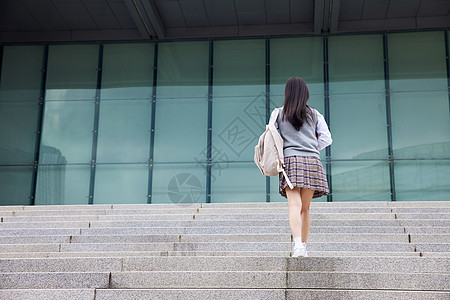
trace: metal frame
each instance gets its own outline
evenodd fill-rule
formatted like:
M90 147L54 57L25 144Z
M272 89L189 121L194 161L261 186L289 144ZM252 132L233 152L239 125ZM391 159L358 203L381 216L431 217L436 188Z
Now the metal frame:
M384 65L385 87L386 117L388 144L388 157L389 165L390 183L391 197L391 201L396 201L395 181L394 166L394 157L392 143L392 128L391 115L390 92L389 65L388 44L388 40L387 33L383 33L383 47Z
M266 104L265 102L266 108L266 124L268 124L270 117L270 102L271 98L270 91L270 39L266 37L265 44L265 68L266 90ZM266 176L266 202L270 202L270 177Z
M97 80L95 100L94 104L95 104L94 120L93 131L93 140L92 144L91 167L90 180L89 193L88 200L89 198L88 204L94 204L94 196L95 182L97 153L98 139L99 117L100 109L101 89L102 77L103 55L103 43L100 43L99 46L98 62L97 75Z
M331 132L330 114L329 91L329 79L328 56L328 37L324 35L323 40L323 58L324 92L324 103L325 113L324 118L329 127ZM327 202L332 202L333 198L332 189L331 162L332 164L331 155L331 145L325 148L326 152L326 169L327 179L329 187L329 193L327 196Z
M155 129L155 125L156 103L156 99L157 77L157 73L158 51L158 44L156 41L154 44L154 54L153 61L154 59L153 72L152 95L151 118L150 141L150 148L148 164L149 167L148 184L147 203L150 204L152 203L152 192L153 170L154 149Z
M213 55L213 48L214 46L212 38L209 42L209 56L208 79L208 106L207 129L207 146L206 169L206 203L211 203L211 183L212 161L212 120L213 98L213 70L214 66Z
M447 72L448 91L449 105L449 115L450 113L450 56L450 51L449 46L450 48L449 41L449 36L448 29L447 29L444 31L445 43L446 60Z
M38 111L37 126L35 142L35 147L33 165L32 177L30 195L30 205L35 205L35 200L37 183L37 179L39 164L40 150L42 134L43 124L43 118L45 105L46 89L47 71L48 63L48 59L49 45L47 44L44 48L43 59L41 71L41 75L40 94L37 105L39 105Z

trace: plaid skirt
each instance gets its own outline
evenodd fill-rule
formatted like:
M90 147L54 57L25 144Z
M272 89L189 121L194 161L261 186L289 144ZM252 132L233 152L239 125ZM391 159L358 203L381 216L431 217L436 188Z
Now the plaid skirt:
M319 158L311 156L290 156L284 158L285 167L285 171L293 186L296 187L307 188L314 191L313 199L329 194L329 190L325 171ZM283 173L279 173L279 192L282 196L287 198L285 190L287 183Z

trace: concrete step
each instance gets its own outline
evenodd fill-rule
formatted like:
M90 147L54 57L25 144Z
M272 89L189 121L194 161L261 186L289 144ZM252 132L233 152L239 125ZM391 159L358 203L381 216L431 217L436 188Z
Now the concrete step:
M0 273L39 272L108 272L115 271L119 272L122 270L123 262L123 258L103 257L98 257L94 258L86 257L81 258L27 258L29 259L21 258L0 258Z
M7 273L0 273L0 289L78 289L101 288L106 288L110 287L109 282L110 273L106 272L22 272L16 273L11 272Z
M433 220L437 219L450 220L450 213L429 213L431 214L423 213L416 213L418 214L412 213L398 213L397 215L396 213L397 219L433 219Z
M165 299L169 300L182 299L190 300L197 299L213 299L236 300L261 299L272 300L297 300L338 299L393 300L449 300L450 292L396 291L388 291L382 290L378 291L366 290L336 290L310 289L306 290L298 289L242 289L98 289L96 292L96 300L136 299L149 299L154 300Z
M182 221L176 220L122 220L100 221L57 221L35 222L0 222L0 231L1 229L52 228L105 228L128 227L207 227L209 228L219 226L217 227L231 226L229 227L248 226L289 226L289 221L286 219L273 219L267 220L263 218L262 219L248 220L186 220ZM388 220L370 219L363 219L359 220L353 219L338 219L334 220L320 219L311 219L311 227L330 226L377 226L429 226L441 226L445 227L450 220L411 220L405 221L392 219Z
M450 296L450 292L411 291L361 290L344 290L310 289L306 290L300 289L69 289L65 290L57 289L11 289L7 290L0 290L0 299L35 299L58 300L62 299L69 300L112 300L135 299L160 300L160 299L171 300L185 299L185 300L208 299L241 300L257 299L274 300L288 300L301 299L305 300L328 299L338 299L393 300L447 300Z
M325 272L291 271L286 272L274 271L186 271L165 272L155 271L147 272L111 272L111 288L238 288L308 288L343 289L382 289L403 290L446 291L450 290L450 274L430 273L410 273L344 272Z
M411 242L414 243L450 243L450 234L412 234L410 235L411 239Z
M429 226L425 227L419 226L405 226L405 232L409 234L450 234L450 227L443 227Z
M165 243L160 242L156 243L76 243L54 244L0 244L0 252L83 252L136 251L290 251L292 247L292 243L272 242L216 242L210 243L206 242L174 243ZM325 243L308 243L308 250L315 251L376 251L399 252L413 252L415 245L407 243L359 243L355 242L347 243L335 243L327 242ZM432 252L430 246L423 245L422 248ZM438 243L433 246L438 247Z
M235 257L246 256L269 257L290 257L292 251L108 251L106 257L125 257L172 256L199 256L203 257L216 256L231 256ZM420 257L421 255L425 257L449 257L449 253L437 252L427 252L423 253L417 252L395 252L379 251L375 252L363 251L312 251L308 250L309 257L370 257L374 256L379 257ZM5 253L0 253L0 258L68 258L91 257L105 257L105 252L7 252Z
M391 208L383 208L377 207L373 208L367 207L311 207L309 212L316 214L320 214L335 213L333 214L342 213L373 213L382 214L391 213ZM269 209L263 208L200 208L198 213L205 214L233 214L246 213L244 214L253 213L267 213ZM272 209L272 213L275 209L277 213L288 213L288 207Z
M402 273L447 273L450 262L450 258L395 257L308 257L308 259L301 259L282 257L268 257L242 256L238 257L228 256L215 256L203 257L193 256L189 257L173 256L156 256L150 257L134 257L72 258L28 258L0 259L0 273L35 272L109 272L132 271L249 271L315 271L354 272L390 272L394 271Z
M42 299L49 300L59 300L63 299L66 300L95 300L96 289L10 289L6 290L4 289L0 289L0 299L7 300L14 300L18 299L23 300ZM120 292L115 296L121 297ZM110 298L113 299L120 299L118 298Z
M79 222L75 221L63 221L51 222L49 221L47 222L0 222L0 229L8 229L13 228L17 229L24 228L89 228L90 226L90 222L84 221Z
M234 227L224 226L218 226L216 227L137 227L97 228L89 228L81 229L81 235L120 235L124 234L129 235L154 234L272 234L274 233L287 234L291 232L289 226L238 226ZM383 233L400 234L404 233L404 228L397 226L381 226L377 227L371 226L342 226L338 227L334 226L312 226L310 230L311 234L320 233ZM0 236L2 235L2 231L8 231L6 230L0 230ZM28 235L34 235L28 231L27 231ZM10 235L13 231L11 229L8 235ZM20 229L13 229L16 230L20 233Z

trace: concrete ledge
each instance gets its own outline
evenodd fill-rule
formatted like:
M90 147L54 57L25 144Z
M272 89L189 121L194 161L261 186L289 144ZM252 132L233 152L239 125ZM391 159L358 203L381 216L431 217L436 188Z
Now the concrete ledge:
M107 288L109 283L109 273L58 273L54 272L50 273L43 272L35 273L30 272L26 273L0 273L0 289L74 289Z
M0 244L0 253L9 252L59 252L60 248L60 244Z
M22 229L33 228L35 229L42 228L89 228L89 222L77 221L70 221L66 222L62 221L58 221L56 222L4 222L0 223L0 229L8 229L12 228L17 229Z
M63 229L45 228L43 229L0 229L0 236L41 236L46 235L44 236L53 235L79 235L81 232L81 230L76 228L70 229Z
M446 220L450 220L450 213L429 213L429 214L425 212L426 213L399 213L397 214L397 218L401 220L410 219L414 219L412 220L419 219Z
M309 257L306 259L300 259L291 257L287 259L287 271L308 271L353 272L393 272L395 269L395 273L449 273L450 258L399 257Z
M406 226L405 229L406 229L406 233L413 234L450 234L450 227L436 227L430 226L426 227L414 226Z
M310 289L303 290L287 289L285 299L290 300L296 300L300 299L305 300L330 299L353 299L376 300L446 300L450 299L450 292L416 291L397 291L375 290L330 290L322 289L318 290Z
M70 241L70 236L50 236L52 235L45 236L41 236L37 235L35 236L0 236L0 244L52 244L69 243Z
M28 259L18 258L4 259L0 259L0 273L17 272L93 272L101 272L122 271L122 258L34 258Z
M100 235L78 236L73 236L70 243L133 243L175 243L180 241L180 235L176 234L157 234L153 235Z
M211 299L236 300L252 300L256 299L273 300L281 300L285 299L285 289L98 289L96 292L96 300L121 300L125 299L130 300L138 300L142 299L151 300L177 300L181 299L186 300Z
M95 294L95 289L35 289L12 289L8 290L2 289L4 290L0 290L0 299L9 300L29 300L34 299L57 300L94 300Z
M123 270L126 271L220 271L286 271L287 267L287 261L285 257L222 257L224 256L216 257L194 257L168 256L170 257L126 257L123 261Z
M78 243L74 244L61 244L61 252L95 252L126 251L174 251L174 243L147 243L143 244L135 243L137 244L121 243Z
M111 277L111 288L235 288L251 289L258 288L264 288L273 289L286 287L286 272L248 271L185 271L163 272L153 271L155 272L112 272Z
M450 234L411 234L411 242L414 243L445 243L450 244Z
M371 289L394 290L399 290L446 291L450 290L450 274L422 273L395 273L391 272L379 273L364 273L350 272L346 273L334 272L288 272L288 288L313 288L336 289Z

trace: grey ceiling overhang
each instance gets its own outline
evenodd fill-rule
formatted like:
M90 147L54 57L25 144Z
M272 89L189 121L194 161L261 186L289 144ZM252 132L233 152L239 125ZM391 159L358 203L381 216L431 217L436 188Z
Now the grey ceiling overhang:
M162 40L184 38L200 38L287 35L404 30L409 30L450 27L450 0L0 0L0 42L29 42L115 40Z

